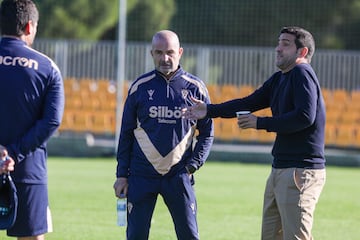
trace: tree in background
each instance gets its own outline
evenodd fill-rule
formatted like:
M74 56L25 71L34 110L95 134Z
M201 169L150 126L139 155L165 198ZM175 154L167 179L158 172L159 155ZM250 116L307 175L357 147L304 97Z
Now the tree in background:
M39 9L41 15L41 19L39 23L38 34L38 38L63 39L79 39L96 40L101 39L103 35L111 29L117 29L118 19L118 4L119 0L70 0L38 0L36 3ZM127 9L130 10L134 7L138 0L127 0Z
M40 0L36 2L40 10L41 18L38 34L38 38L63 39L80 39L97 40L102 39L115 40L117 35L118 13L118 8L119 0L109 0L105 1L101 0ZM127 30L129 39L136 40L144 40L148 41L155 31L164 28L168 28L170 20L175 10L173 0L160 0L156 1L148 0L127 0L128 24Z
M224 1L212 0L127 0L127 40L134 41L149 41L153 33L161 29L168 28L177 32L183 43L218 45L255 46L275 46L280 27L287 25L297 25L305 28L314 34L318 48L345 49L360 49L360 0L306 0L300 1L278 0L254 0L250 1L228 0ZM65 39L117 40L118 12L118 0L38 0L36 2L40 10L41 17L38 38Z
M154 33L160 30L169 28L171 20L175 12L175 5L174 0L159 0L155 1L151 0L140 0L137 4L129 13L127 17L127 39L135 41L145 41L149 42Z
M337 36L342 36L343 41L340 47L347 49L360 49L360 0L347 0L343 2L343 7L338 11L342 12L341 17L338 18L338 25L336 33Z
M193 43L206 44L236 45L247 46L275 46L280 28L284 26L297 25L305 28L314 34L318 47L325 48L341 48L347 45L345 39L346 35L339 35L337 30L341 29L354 19L358 19L356 23L359 23L360 15L360 0L319 0L315 1L311 0L296 1L280 0L224 1L212 0L176 0L177 13L172 20L172 26L182 37L182 41ZM353 26L352 30L355 35L360 37L360 29ZM359 40L356 47L360 49ZM357 6L356 11L353 5ZM354 13L349 15L349 11Z

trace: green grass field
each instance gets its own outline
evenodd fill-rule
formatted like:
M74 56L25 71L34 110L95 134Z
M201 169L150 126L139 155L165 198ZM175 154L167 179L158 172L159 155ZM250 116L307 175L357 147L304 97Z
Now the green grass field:
M115 177L115 159L101 159L57 158L51 157L48 162L49 172L49 186L50 204L53 218L54 232L47 235L46 240L125 240L125 228L116 226L116 199L112 188ZM270 166L235 163L221 163L209 160L197 174L195 187L198 200L198 217L201 240L260 240L260 234L262 199L265 182L270 170ZM315 220L313 232L316 240L352 240L359 239L360 233L360 187L359 180L360 168L350 168L328 167L326 185L315 213ZM154 213L150 235L151 240L176 240L171 218L160 196ZM12 240L6 236L4 231L0 231L0 240Z

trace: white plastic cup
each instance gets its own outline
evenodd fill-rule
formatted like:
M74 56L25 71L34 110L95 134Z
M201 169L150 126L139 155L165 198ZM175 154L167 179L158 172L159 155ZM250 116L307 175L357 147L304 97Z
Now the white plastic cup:
M236 112L237 117L238 117L242 115L246 115L252 113L249 111L240 111Z

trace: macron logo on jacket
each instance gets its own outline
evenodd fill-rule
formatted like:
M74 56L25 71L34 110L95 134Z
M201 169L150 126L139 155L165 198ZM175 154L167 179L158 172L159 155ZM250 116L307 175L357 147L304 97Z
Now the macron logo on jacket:
M18 66L26 68L31 68L35 70L38 70L38 63L36 60L23 57L2 56L0 56L0 57L0 65L11 66Z

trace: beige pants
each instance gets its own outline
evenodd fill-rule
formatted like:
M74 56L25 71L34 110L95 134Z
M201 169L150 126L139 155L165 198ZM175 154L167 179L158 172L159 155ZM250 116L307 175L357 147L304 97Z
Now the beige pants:
M325 169L318 170L297 168L275 169L273 168L267 182L264 197L262 231L262 240L312 240L313 238L311 233L315 208L317 202L324 186L326 177L326 173Z

